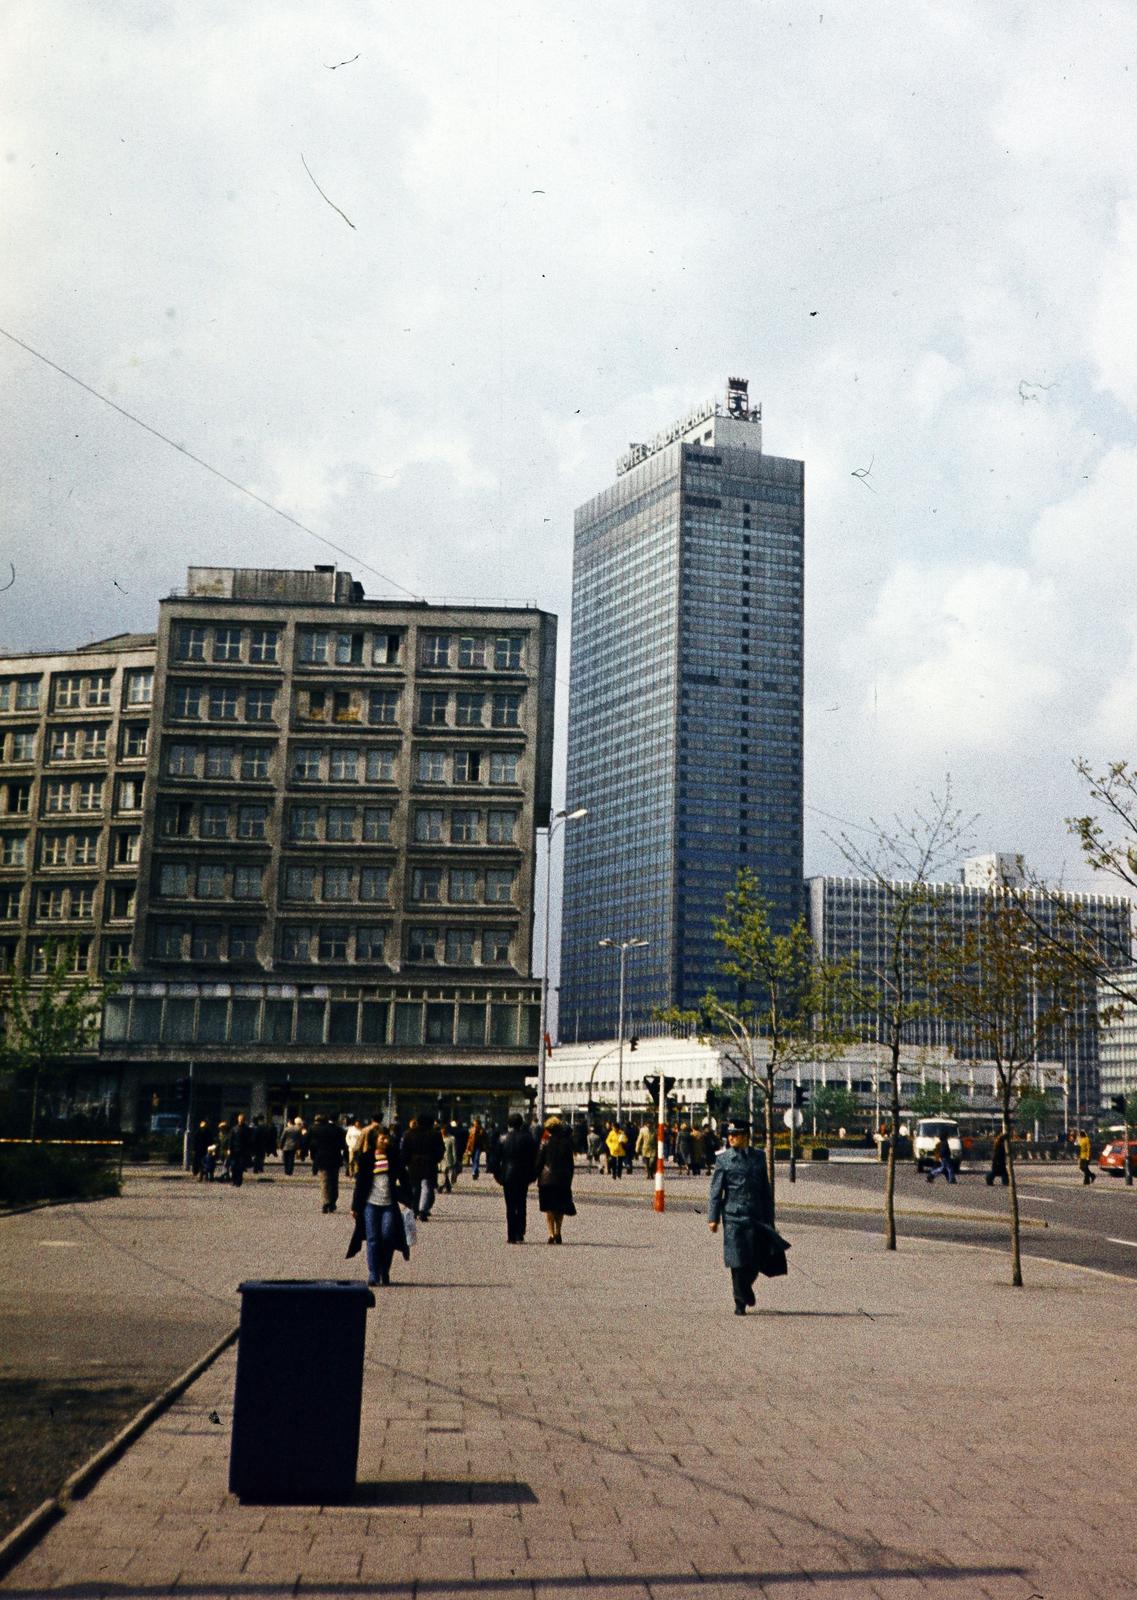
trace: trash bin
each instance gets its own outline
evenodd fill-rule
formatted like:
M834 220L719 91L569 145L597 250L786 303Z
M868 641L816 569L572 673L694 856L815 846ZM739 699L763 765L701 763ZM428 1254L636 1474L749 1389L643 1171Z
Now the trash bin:
M259 1504L328 1504L349 1501L354 1491L359 1439L366 1312L376 1304L370 1289L355 1280L249 1280L238 1286L242 1296L228 1488L244 1502Z

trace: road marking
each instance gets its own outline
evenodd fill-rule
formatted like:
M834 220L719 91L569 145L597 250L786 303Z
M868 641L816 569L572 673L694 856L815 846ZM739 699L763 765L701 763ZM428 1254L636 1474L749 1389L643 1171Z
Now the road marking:
M72 1248L78 1247L78 1241L72 1240L41 1240L39 1243L41 1247Z
M1137 1241L1107 1236L1107 1242L1111 1242L1130 1247L1137 1248Z
M1053 1198L1027 1194L1020 1192L1020 1198L1027 1200L1031 1200L1037 1203L1045 1203L1052 1204L1057 1203Z

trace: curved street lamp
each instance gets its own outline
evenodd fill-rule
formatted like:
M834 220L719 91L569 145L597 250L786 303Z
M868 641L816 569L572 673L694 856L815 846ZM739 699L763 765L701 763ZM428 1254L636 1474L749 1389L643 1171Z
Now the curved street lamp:
M544 960L542 980L537 1099L537 1111L538 1123L543 1125L545 1119L546 1097L546 1074L548 1047L548 1002L552 840L557 829L570 821L577 820L587 815L587 807L577 807L572 809L565 808L551 815L546 831L546 879L544 933Z
M605 938L598 941L599 947L607 949L618 949L620 953L619 981L618 1028L618 1074L617 1097L617 1120L622 1126L623 1118L623 1055L626 954L628 950L647 947L649 943L648 939L634 938L621 941Z

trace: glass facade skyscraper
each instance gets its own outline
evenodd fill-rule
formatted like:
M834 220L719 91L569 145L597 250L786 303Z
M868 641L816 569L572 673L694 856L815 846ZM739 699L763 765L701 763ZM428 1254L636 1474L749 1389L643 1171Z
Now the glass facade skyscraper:
M587 807L589 816L566 830L559 1031L563 1040L614 1037L618 1019L619 951L599 948L599 940L647 939L648 947L627 952L626 1031L644 1030L656 1005L692 1006L709 987L722 985L712 925L741 867L753 869L782 929L802 910L803 463L762 453L761 410L750 407L745 380L730 379L726 403L700 407L648 444L633 445L618 465L617 481L576 511L568 751L568 803Z

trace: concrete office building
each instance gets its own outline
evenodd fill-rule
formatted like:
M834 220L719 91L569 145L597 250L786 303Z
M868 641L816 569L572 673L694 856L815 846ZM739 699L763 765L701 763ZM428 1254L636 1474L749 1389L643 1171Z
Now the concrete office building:
M1102 1023L1099 1043L1100 1101L1107 1112L1113 1112L1112 1099L1119 1094L1131 1095L1137 1092L1137 968L1128 968L1112 973L1109 983L1098 984L1098 1003L1103 1011L1111 1012Z
M1093 937L1103 962L1123 968L1130 960L1132 907L1128 897L1027 890L1022 856L990 854L969 859L962 868L959 881L931 884L928 899L914 909L908 940L910 960L926 940L957 941L965 931L974 928L989 897L1010 888L1024 897L1042 927L1056 927L1064 911L1073 912ZM866 986L871 987L873 973L884 969L890 939L892 899L888 888L872 879L818 876L807 880L811 933L820 954L829 961L853 959ZM1056 1030L1043 1054L1061 1064L1063 1105L1071 1120L1096 1112L1101 1096L1096 1000L1093 984L1089 984L1068 1029ZM916 1046L939 1046L965 1061L978 1053L966 1025L935 1014L934 1007L929 1015L914 1018L907 1027L907 1043ZM870 1037L884 1037L882 1020L867 1010L844 1019Z
M588 817L566 829L559 1033L563 1041L607 1037L617 1030L619 952L597 946L601 939L649 941L627 955L627 1028L646 1026L655 1005L692 1005L720 977L712 924L741 867L754 869L783 929L802 909L802 740L803 464L763 452L761 410L750 405L746 380L730 379L725 403L701 406L651 442L633 445L617 465L617 481L576 511L567 801L588 808Z
M521 1095L539 1041L539 986L531 979L535 833L550 809L556 618L532 608L369 601L350 574L326 567L304 572L190 568L186 591L162 601L157 641L130 650L120 641L66 657L0 662L0 722L12 762L1 768L0 859L7 861L12 935L0 934L8 962L34 962L40 926L58 921L96 971L126 970L105 1006L100 1073L118 1082L124 1126L189 1107L204 1116L312 1105L372 1111L391 1094L404 1106Z

